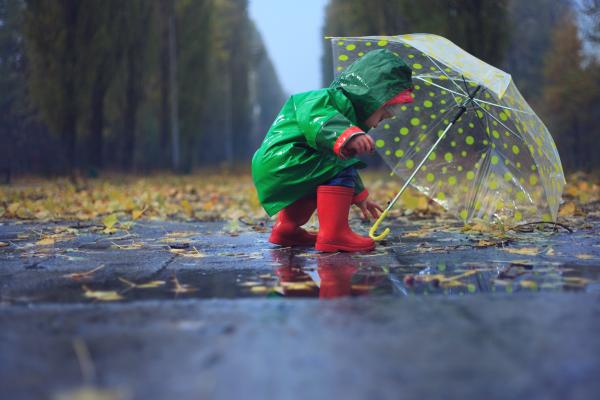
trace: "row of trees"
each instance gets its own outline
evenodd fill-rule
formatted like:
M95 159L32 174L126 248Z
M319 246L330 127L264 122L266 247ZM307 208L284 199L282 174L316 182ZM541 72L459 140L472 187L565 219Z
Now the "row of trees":
M407 0L374 0L367 2L359 0L331 0L327 9L323 35L330 36L389 35L398 33L425 32L438 34L446 37L477 57L510 73L525 97L546 123L556 142L564 164L570 170L590 169L600 167L600 142L596 139L600 133L600 112L596 111L600 100L600 65L590 52L584 52L583 43L600 42L600 1L586 0L574 3L568 0L533 0L529 1L509 0L486 1L482 0L422 0L418 2ZM324 43L323 84L327 86L333 77L330 43Z
M247 0L0 0L0 138L3 164L13 169L53 173L81 169L94 173L102 169L132 169L169 168L186 171L200 165L247 160L282 103L284 95L258 33L247 14Z

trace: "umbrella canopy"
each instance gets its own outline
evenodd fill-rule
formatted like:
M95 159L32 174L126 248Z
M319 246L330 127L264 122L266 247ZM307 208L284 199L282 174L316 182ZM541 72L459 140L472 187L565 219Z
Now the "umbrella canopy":
M331 38L335 74L339 73L372 50L386 48L407 62L413 71L415 102L400 107L394 118L386 121L370 132L375 140L377 150L396 175L405 180L412 174L440 137L439 142L409 184L466 222L475 219L491 222L518 223L537 221L555 221L565 180L558 152L550 133L519 92L510 75L478 59L443 37L429 34L410 34L412 35ZM448 129L461 107L466 108L460 118Z

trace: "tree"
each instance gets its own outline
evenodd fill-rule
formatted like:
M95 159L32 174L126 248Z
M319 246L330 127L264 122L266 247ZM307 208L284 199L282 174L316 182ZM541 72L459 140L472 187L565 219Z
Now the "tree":
M590 168L596 159L595 155L600 148L594 138L598 133L597 117L595 110L596 105L600 99L600 92L598 68L597 64L585 65L582 53L582 44L579 36L578 27L572 14L568 13L563 16L560 25L560 29L555 30L552 36L552 45L544 60L544 85L543 96L546 118L550 123L550 129L553 134L564 163L568 166L577 170Z
M52 2L41 0L27 0L23 30L28 63L28 84L29 94L32 104L50 130L61 138L66 155L69 170L73 170L76 164L77 128L80 96L79 89L80 85L78 69L81 61L79 54L75 51L78 33L80 26L79 19L83 6L79 0L63 0Z

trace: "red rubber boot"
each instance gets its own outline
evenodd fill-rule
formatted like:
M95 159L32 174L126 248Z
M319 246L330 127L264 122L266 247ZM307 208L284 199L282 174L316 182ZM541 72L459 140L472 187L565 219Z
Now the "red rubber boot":
M326 252L347 251L353 252L362 251L369 251L374 249L376 243L370 238L361 236L353 232L348 224L349 211L353 197L354 189L341 186L329 186L323 185L318 187L317 192L317 209L320 226L315 247L317 250Z
M316 208L316 197L307 197L298 200L280 211L277 220L272 229L272 232L269 238L269 242L283 246L315 246L317 234L308 232L299 226L306 224Z

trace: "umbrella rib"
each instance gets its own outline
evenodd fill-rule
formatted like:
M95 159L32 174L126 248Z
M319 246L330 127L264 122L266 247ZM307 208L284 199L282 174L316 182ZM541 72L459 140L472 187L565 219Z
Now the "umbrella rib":
M479 103L483 103L501 108L511 110L517 112L523 113L531 115L535 115L534 113L518 109L513 108L506 106L504 106L494 103L478 99L474 99L475 102Z
M428 54L425 53L423 53L438 69L441 73L445 75L456 87L461 93L462 91L464 95L467 95L467 93L463 91L461 87L452 79L450 77ZM458 101L457 104L458 106Z
M428 83L439 88L447 91L454 94L467 98L468 96L464 94L460 93L459 93L441 85L431 82L423 78L421 77L423 76L416 76L415 78L427 83ZM432 76L426 76L426 78L432 78Z
M524 139L501 121L494 116L489 112L479 105L477 103L477 107L482 111L488 115L493 119L503 126L505 128L513 135L519 139L522 140Z

